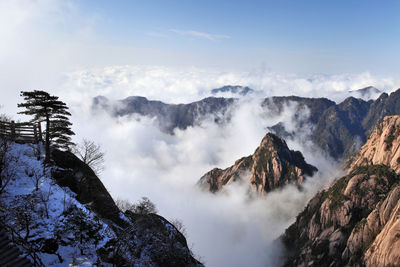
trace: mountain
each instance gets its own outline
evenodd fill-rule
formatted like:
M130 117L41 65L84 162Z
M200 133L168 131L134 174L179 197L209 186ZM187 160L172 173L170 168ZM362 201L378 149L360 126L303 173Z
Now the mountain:
M45 165L39 152L44 149L40 145L20 144L9 142L3 142L0 148L0 156L7 160L0 162L1 171L0 184L2 189L0 193L0 222L2 233L12 238L14 244L32 260L36 260L35 266L159 266L204 266L193 257L183 234L171 223L159 215L150 213L134 213L130 210L123 212L119 209L105 187L90 167L68 151L52 150L53 165ZM3 240L0 247L4 245Z
M175 128L184 129L190 126L194 126L198 120L200 121L206 118L211 118L217 123L221 122L229 117L228 108L237 100L230 98L219 98L211 97L203 99L199 101L187 104L166 104L162 102L149 100L144 97L135 96L116 101L112 101L102 96L98 96L93 99L92 107L94 111L103 110L108 111L111 115L116 117L121 116L128 116L134 114L155 118L161 130L172 135Z
M366 100L374 99L379 96L383 92L378 89L372 86L369 86L361 89L353 90L349 91L350 95L354 97L359 98Z
M235 94L241 96L245 96L254 92L254 90L246 86L247 87L241 86L237 86L239 85L234 86L230 85L227 85L222 87L214 89L211 90L211 94L216 95L220 94L221 93L230 93Z
M369 138L366 143L352 159L350 159L350 168L351 170L359 166L366 165L372 165L383 164L389 167L399 174L400 172L400 147L397 139L400 134L400 116L396 115L391 116L386 116L381 124L376 128L374 132Z
M319 147L324 150L335 159L342 160L347 158L357 152L359 145L365 142L367 137L381 120L387 115L400 114L400 88L389 95L383 92L376 100L365 101L359 98L350 97L338 104L326 98L308 98L293 96L273 97L265 98L260 104L269 116L280 115L289 106L295 109L295 119L299 126L311 132L310 139ZM94 98L92 105L93 110L106 110L114 116L125 116L136 114L144 116L155 117L162 131L172 134L175 128L184 129L197 124L206 118L211 118L217 123L228 122L232 114L232 109L239 103L237 98L219 98L211 97L187 104L168 104L158 101L150 101L143 97L129 97L123 100L113 101L101 96ZM293 137L296 133L284 127L281 121L270 127L271 131L286 139ZM308 112L300 112L305 110Z
M400 237L399 233L400 221L400 174L398 151L400 147L400 115L385 117L382 123L377 126L367 141L356 155L349 162L350 167L347 175L336 180L329 188L318 193L297 217L295 223L288 228L281 239L288 252L285 266L400 266Z
M276 114L280 114L289 103L296 103L296 113L301 114L300 110L306 107L309 112L308 117L299 117L295 118L299 123L300 126L304 126L311 130L311 141L322 149L326 151L335 159L345 159L357 152L359 144L365 143L367 137L381 120L387 115L400 114L400 88L398 90L390 94L383 93L378 99L366 101L358 98L350 97L338 104L327 99L321 98L304 98L291 96L289 97L274 97L266 99L263 103L264 106L275 107ZM283 128L282 124L278 123L270 129L284 138L289 138L296 134Z
M267 133L262 140L260 145L251 156L244 157L236 161L234 165L224 170L216 168L210 171L203 176L198 183L201 187L212 192L222 191L223 187L238 181L244 181L256 192L262 195L270 191L288 184L294 184L299 186L304 180L306 176L312 176L317 170L314 166L307 164L299 151L290 150L284 140L271 133Z

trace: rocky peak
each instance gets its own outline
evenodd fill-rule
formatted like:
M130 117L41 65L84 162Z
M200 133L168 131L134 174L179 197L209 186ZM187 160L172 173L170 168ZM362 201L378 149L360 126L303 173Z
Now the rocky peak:
M246 181L254 191L262 195L274 189L290 183L291 184L300 185L304 180L305 176L312 176L317 169L313 166L306 163L302 154L298 151L290 150L284 140L269 132L262 140L260 145L252 155L237 160L234 165L224 170L216 168L205 174L199 181L200 186L212 192L220 191L223 187L237 181Z
M367 141L362 147L356 156L350 160L350 171L359 166L383 164L388 166L398 173L400 172L400 115L393 115L391 116L386 116L383 120L375 129Z
M382 93L380 90L372 86L367 86L369 87L361 88L363 89L353 90L349 91L350 95L367 100L375 98L377 96Z

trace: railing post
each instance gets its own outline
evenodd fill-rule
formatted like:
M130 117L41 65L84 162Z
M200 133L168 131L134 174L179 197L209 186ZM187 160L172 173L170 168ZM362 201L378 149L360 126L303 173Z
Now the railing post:
M33 126L34 138L34 142L37 143L38 143L37 128L35 124L31 125Z
M10 125L11 131L11 140L15 140L16 136L15 127L15 122L13 121L12 120Z
M42 138L42 134L41 123L39 120L38 125L39 142L40 141L44 140Z

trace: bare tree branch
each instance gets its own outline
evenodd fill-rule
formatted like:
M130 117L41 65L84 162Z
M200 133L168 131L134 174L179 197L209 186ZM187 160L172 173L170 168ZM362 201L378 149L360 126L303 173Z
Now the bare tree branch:
M101 151L101 147L93 141L87 139L83 139L82 143L77 145L73 147L73 153L77 156L85 163L97 174L101 173L101 172L104 168L104 159L105 153Z

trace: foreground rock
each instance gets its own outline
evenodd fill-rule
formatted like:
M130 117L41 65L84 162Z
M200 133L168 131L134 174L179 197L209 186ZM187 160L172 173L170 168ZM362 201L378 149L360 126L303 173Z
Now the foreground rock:
M89 207L95 211L99 217L111 221L110 225L115 233L115 238L109 240L105 246L99 249L97 253L104 262L112 263L118 266L161 266L172 267L179 266L183 267L190 266L203 266L193 256L187 244L186 239L171 223L161 216L154 214L135 214L130 211L125 211L125 220L121 212L100 180L88 166L71 153L55 150L53 156L57 168L54 169L53 176L60 185L69 187L76 195L77 200L83 204L89 204Z
M253 155L237 160L234 165L224 170L216 168L205 174L199 181L200 186L212 192L220 191L224 187L236 181L244 181L256 192L260 194L264 194L270 191L288 184L293 184L298 185L302 184L306 176L312 176L317 170L314 166L307 164L299 151L294 151L289 149L285 141L273 134L268 133L263 139L260 145L256 150Z
M288 228L282 238L288 252L285 266L398 266L400 262L400 181L399 170L396 156L399 138L398 133L400 122L400 116L387 116L373 133L352 162L349 174L335 181L329 188L318 193L308 204L303 212L299 214L294 224Z
M53 164L44 166L42 160L37 158L36 149L31 145L10 143L6 152L8 160L1 172L2 178L12 176L4 190L0 195L0 227L13 243L37 266L173 266L204 266L193 257L184 237L175 226L159 215L144 213L136 214L129 211L121 212L100 180L95 174L91 168L70 152L54 150L52 154ZM9 257L18 256L15 251Z

